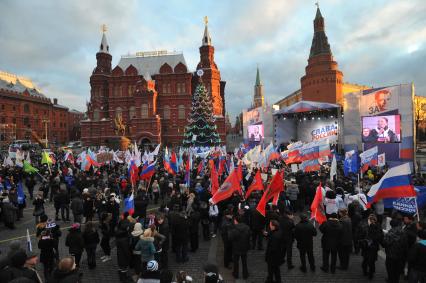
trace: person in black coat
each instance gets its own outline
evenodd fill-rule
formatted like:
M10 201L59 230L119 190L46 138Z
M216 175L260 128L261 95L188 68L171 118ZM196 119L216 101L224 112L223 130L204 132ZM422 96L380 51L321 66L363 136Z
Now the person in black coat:
M158 233L164 236L165 238L161 246L162 250L160 256L160 263L161 269L167 269L168 267L168 254L170 238L170 230L169 226L168 221L164 214L160 214L156 217L157 225L157 229Z
M319 228L323 235L321 241L322 247L323 263L321 268L324 272L328 272L330 268L331 273L335 273L338 247L340 243L342 232L342 226L338 219L336 213L331 213L328 218L326 222L322 223ZM331 254L331 264L329 260Z
M313 224L309 222L306 214L300 214L300 221L295 227L295 238L297 241L297 247L299 251L301 263L302 264L300 268L302 272L306 272L306 254L308 257L311 271L315 271L315 261L313 253L313 237L317 236L317 231Z
M232 261L232 242L228 237L228 233L231 228L232 228L233 224L232 215L232 211L231 209L227 209L224 214L224 217L222 221L221 228L221 234L224 247L224 267L229 268Z
M93 222L90 221L86 223L84 233L83 231L83 236L85 247L85 248L87 255L88 265L89 269L94 269L96 266L96 247L100 240L99 235L93 223Z
M351 219L349 218L347 209L340 209L339 211L340 221L341 225L342 223L342 235L341 240L338 247L338 253L340 264L340 269L344 270L348 270L350 254L352 250L352 226Z
M35 270L29 268L24 266L27 258L27 254L23 250L19 250L11 255L9 259L9 265L3 268L0 272L0 282L9 282L15 279L26 279L31 281L29 282L41 283L41 282Z
M82 217L84 210L83 205L83 201L78 192L74 192L74 195L72 199L71 205L71 209L73 216L74 223L81 223L82 221Z
M65 189L61 189L54 197L55 207L59 207L58 208L56 211L56 219L58 219L58 214L60 208L61 213L62 221L70 221L69 216L69 205L70 201L69 196L66 190Z
M233 264L234 268L233 269L233 275L235 279L239 278L239 259L241 256L243 278L246 279L249 275L247 265L247 253L250 247L250 229L247 225L242 222L241 216L236 216L238 217L234 217L234 225L229 229L228 234L228 239L232 242Z
M65 245L68 247L70 255L74 256L75 260L75 264L79 267L81 258L84 248L84 241L80 228L80 224L78 223L74 223L69 230L69 232L66 238Z
M123 219L118 223L116 232L115 233L117 253L118 272L119 274L120 282L128 282L129 280L127 272L130 262L131 256L129 239L130 235L130 224L127 218L129 214L126 211L123 215Z
M267 246L265 254L265 260L267 264L268 270L268 275L265 283L281 283L280 265L282 264L284 248L282 240L282 236L279 223L275 220L270 220L269 227L270 231L267 235L268 243L267 241Z
M419 241L414 244L411 248L408 254L408 263L411 268L409 272L409 282L426 282L426 223L421 221L418 225L418 233Z
M263 233L265 228L266 222L266 220L264 216L260 214L258 210L254 208L252 208L251 213L251 221L252 241L252 249L256 249L256 244L258 250L262 250L263 249L262 242L264 236Z
M111 260L111 256L110 258L111 252L110 242L111 234L110 222L111 220L111 214L109 213L104 212L101 216L101 227L102 238L100 244L101 247L105 255L100 259L104 262Z
M43 264L44 278L49 278L50 275L53 270L54 264L55 254L54 249L55 245L55 241L51 235L50 229L46 229L41 232L41 237L38 243L38 247L40 250L40 262Z
M377 222L377 218L374 214L370 214L367 221L362 224L359 230L360 248L361 246L363 260L362 263L362 267L364 275L369 277L370 279L373 278L375 271L375 263L377 259L378 250L383 240L383 232L381 228Z
M295 225L293 219L293 214L290 210L285 210L283 214L279 218L280 229L282 233L282 239L284 243L285 247L285 251L284 251L283 256L284 258L287 254L287 265L288 269L292 269L295 267L292 263L292 252L294 237L294 233Z
M147 207L149 203L149 199L147 194L146 191L142 190L139 190L134 200L134 212L133 216L134 218L138 217L145 220L147 213Z
M199 233L200 213L198 210L198 205L194 203L192 205L193 208L189 216L190 226L190 244L191 252L195 252L198 250L199 244Z
M58 266L53 272L51 277L50 278L47 282L52 283L81 283L82 281L82 273L78 271L77 266L75 262L73 257L69 256L63 258L59 261Z
M189 220L185 213L186 212L180 212L177 216L172 226L172 230L173 238L175 242L176 256L176 261L181 263L189 261L187 253L188 248L189 230L190 229L189 224Z

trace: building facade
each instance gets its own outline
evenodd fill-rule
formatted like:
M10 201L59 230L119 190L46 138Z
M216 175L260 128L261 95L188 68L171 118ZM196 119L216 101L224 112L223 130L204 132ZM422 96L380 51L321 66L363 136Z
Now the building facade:
M46 132L49 143L65 144L69 141L69 125L68 121L69 113L68 108L58 104L58 99L53 99L53 102L42 93L33 83L30 79L5 72L0 71L0 146L6 146L15 140L26 139L45 144Z
M121 136L125 136L140 144L153 144L162 143L169 146L177 146L182 143L184 131L191 109L192 96L199 79L193 72L189 71L183 54L164 51L140 52L133 55L122 56L117 66L111 67L112 59L106 37L104 32L99 51L96 55L97 64L90 78L91 92L90 101L87 106L87 119L82 122L82 142L87 145L116 145ZM203 69L202 80L212 97L213 110L221 140L225 143L225 82L221 80L220 72L214 60L214 50L206 23L201 47L199 48L200 58L196 70Z
M312 43L308 60L308 64L305 69L305 74L301 79L301 88L273 104L279 109L289 106L303 100L308 101L325 102L343 105L343 96L348 93L355 92L372 88L372 87L345 82L343 80L343 72L339 70L338 63L334 60L325 30L325 26L324 19L319 8L317 8L316 15L313 22L314 26L314 33Z

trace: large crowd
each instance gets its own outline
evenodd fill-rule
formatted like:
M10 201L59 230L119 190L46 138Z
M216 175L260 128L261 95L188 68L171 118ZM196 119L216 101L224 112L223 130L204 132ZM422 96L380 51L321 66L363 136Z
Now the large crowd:
M273 161L268 168L249 170L243 165L242 194L237 191L230 197L216 204L211 201L211 182L208 165L200 172L193 166L188 187L184 169L175 175L169 174L159 162L152 178L131 183L127 165L113 162L85 171L73 162L67 161L58 153L55 165L49 166L33 159L33 166L39 169L38 173L25 173L22 168L15 166L0 167L1 218L8 229L15 229L27 204L32 203L38 253L31 252L19 243L12 242L2 256L0 262L0 282L57 282L70 283L81 282L85 279L80 268L82 254L86 253L88 269L95 269L97 263L110 261L114 256L117 260L120 282L192 282L191 275L181 271L175 275L169 270L169 256L175 256L178 263L188 262L191 253L197 253L200 240L207 241L219 235L224 246L223 261L219 266L207 263L204 267L204 282L224 282L218 270L223 267L232 270L233 278L250 278L247 256L250 249L264 250L268 276L265 283L282 282L281 267L285 263L288 269L294 269L292 247L296 245L301 261L300 272L317 272L317 261L321 262L320 271L334 274L337 269L344 271L350 268L351 256L359 253L362 257L362 279L373 279L379 250L384 248L387 282L398 282L405 278L412 282L426 282L426 223L414 215L384 208L383 201L367 207L365 194L383 173L371 168L360 182L353 176L345 177L341 173L331 182L326 169L314 173L294 172L281 161ZM252 183L257 170L263 170L266 186L272 177L272 169L285 170L285 191L281 193L276 205L268 204L265 217L256 208L264 192L254 190L246 200L244 192ZM327 220L319 226L312 221L309 209L319 185L326 191L322 203ZM314 237L321 235L322 259L314 258ZM60 237L64 237L69 256L60 257L58 247ZM132 195L134 205L131 211L125 210L125 202ZM18 195L19 184L25 185L25 196L23 200ZM55 209L55 215L48 215L46 207L50 202ZM423 178L415 175L414 182L424 184ZM98 259L96 251L99 245L104 255ZM42 272L36 269L38 259L42 264ZM67 223L71 226L66 231L59 226ZM116 250L115 254L110 253L112 241ZM225 180L227 173L225 169L220 181ZM198 157L194 164L204 161Z

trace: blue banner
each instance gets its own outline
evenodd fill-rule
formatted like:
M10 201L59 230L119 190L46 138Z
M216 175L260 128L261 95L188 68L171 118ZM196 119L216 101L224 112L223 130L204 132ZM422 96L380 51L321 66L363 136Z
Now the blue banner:
M413 214L417 211L415 199L412 197L408 197L410 198L393 198L383 199L384 204L385 208L393 208L399 211L406 213ZM417 195L417 204L420 210L422 208L426 205L426 186L416 186L415 188Z

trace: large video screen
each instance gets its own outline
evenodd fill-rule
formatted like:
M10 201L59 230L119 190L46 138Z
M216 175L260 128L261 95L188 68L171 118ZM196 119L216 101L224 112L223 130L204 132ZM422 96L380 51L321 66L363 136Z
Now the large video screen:
M254 141L260 141L263 139L264 135L264 131L263 124L259 124L261 125L249 125L248 128L248 136L249 140Z
M362 117L362 141L365 143L397 143L401 142L400 115L388 115L386 116L376 116Z

